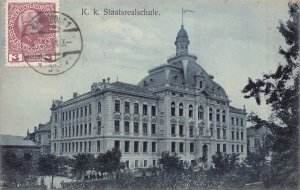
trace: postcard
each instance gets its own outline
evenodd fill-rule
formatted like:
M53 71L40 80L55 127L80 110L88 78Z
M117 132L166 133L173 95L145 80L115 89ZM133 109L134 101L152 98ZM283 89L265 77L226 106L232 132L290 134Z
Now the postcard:
M1 188L40 189L54 188L63 189L255 189L279 188L297 189L299 176L298 172L299 98L298 84L299 80L299 2L276 0L241 1L235 0L189 0L185 1L155 0L98 0L94 1L74 0L5 0L0 2L1 11L0 82L0 166Z

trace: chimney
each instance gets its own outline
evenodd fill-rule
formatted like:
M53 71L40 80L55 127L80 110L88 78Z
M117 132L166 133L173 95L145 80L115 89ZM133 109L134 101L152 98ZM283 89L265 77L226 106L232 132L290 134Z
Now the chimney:
M73 98L76 98L78 96L78 92L73 92Z

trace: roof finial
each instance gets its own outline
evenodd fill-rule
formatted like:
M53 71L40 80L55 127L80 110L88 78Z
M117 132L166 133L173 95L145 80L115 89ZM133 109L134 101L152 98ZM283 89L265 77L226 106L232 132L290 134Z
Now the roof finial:
M182 23L181 27L183 27L183 12L184 12L182 7Z

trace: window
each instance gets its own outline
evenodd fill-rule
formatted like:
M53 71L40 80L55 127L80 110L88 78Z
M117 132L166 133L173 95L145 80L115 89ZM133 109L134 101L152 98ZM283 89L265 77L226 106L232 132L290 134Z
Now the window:
M226 139L226 129L224 128L222 129L223 133L223 139Z
M72 136L75 136L75 126L72 126Z
M93 114L92 113L91 104L89 104L89 115Z
M81 117L83 117L83 107L81 107L80 114Z
M146 153L148 149L148 142L143 142L143 152Z
M71 110L69 110L69 120L73 119L71 117L72 112L71 114Z
M220 139L221 138L220 133L220 128L217 128L217 139Z
M190 118L193 117L193 106L191 104L189 107L189 116Z
M84 124L85 128L84 126L84 131L85 133L83 134L87 135L87 124Z
M147 127L148 129L147 123L143 123L143 133L144 135L148 135L148 132Z
M83 133L83 126L84 125L80 124L80 135L84 134Z
M115 120L114 125L115 123L115 132L119 133L120 131L120 121L119 120Z
M211 107L209 110L209 121L212 121L213 119L213 115Z
M236 138L238 141L239 137L239 132L236 132Z
M237 127L239 124L239 120L240 119L236 118L236 123Z
M171 124L171 135L174 136L176 135L176 125L175 124Z
M97 152L100 152L100 141L97 141Z
M78 142L76 142L76 152L78 152Z
M64 152L64 143L61 143L61 151Z
M190 125L189 130L190 137L193 137L194 135L194 128L195 127L191 126Z
M137 114L138 116L139 112L139 104L138 103L134 103L134 114Z
M152 142L152 152L156 152L156 142Z
M232 153L234 153L234 145L232 145Z
M54 131L54 139L58 138L57 137L57 128L55 128Z
M184 126L183 125L179 125L179 135L182 136L184 135Z
M79 116L79 108L77 108L76 111L76 118L80 117Z
M89 123L89 136L91 133L91 123Z
M226 113L224 109L222 112L222 122L225 123L226 121Z
M152 164L154 168L156 165L156 160L152 160Z
M65 112L62 112L62 119L64 122L65 118Z
M120 112L120 100L115 100L115 112Z
M241 150L242 154L244 151L244 147L245 146L241 145Z
M194 143L192 141L190 144L190 153L194 153Z
M156 134L156 125L155 124L151 124L151 134L154 135Z
M98 108L97 106L98 113L101 113L102 109L101 101L98 102Z
M234 117L231 117L231 125L234 125Z
M175 116L175 103L173 101L171 104L171 116Z
M148 115L148 110L147 105L144 104L143 107L143 115Z
M203 120L204 116L204 113L203 108L204 107L200 106L198 108L198 118L199 120Z
M241 140L243 140L244 136L242 131L241 134Z
M69 128L69 138L71 135L71 125Z
M139 133L139 123L138 122L134 122L134 133L137 134Z
M176 144L177 143L173 142L171 144L171 152L176 152Z
M116 140L118 141L114 141L114 146L115 150L120 150L120 141Z
M156 106L152 106L151 109L151 114L152 116L156 116Z
M54 154L56 151L56 143L53 144L54 150Z
M54 116L55 120L54 118L56 124L58 120L57 113L55 113L55 118Z
M87 152L87 142L85 140L84 145L84 152Z
M84 115L87 116L87 106L85 106Z
M88 153L89 152L91 152L91 141L89 141Z
M184 152L184 144L185 143L181 142L179 144L179 152L182 153Z
M102 123L103 122L99 121L97 123L97 134L101 134L101 127Z
M82 152L82 142L80 142L80 152Z
M241 120L241 126L245 125L243 123L243 118L241 118L240 122Z
M181 102L179 105L179 116L183 116L183 104Z
M144 167L147 167L147 160L144 160Z
M226 144L223 144L223 152L226 152Z
M76 125L76 136L80 135L79 134L79 125Z
M130 102L125 102L125 111L124 109L125 113L130 113Z
M216 111L216 118L217 122L220 122L220 112L218 108Z
M67 134L68 130L67 129L69 128L65 127L65 137L67 137Z
M217 144L217 152L220 152L220 144Z
M73 114L72 118L75 119L75 110L74 108L72 112Z
M134 151L135 153L139 152L139 143L140 142L136 141L134 143Z
M134 163L136 164L134 164L135 168L138 168L138 165L139 161L137 160L136 159Z
M234 139L234 131L231 131L231 137L233 141Z
M129 129L130 131L129 126L130 128L129 123L130 125L129 121L125 121L124 124L124 131L125 133L129 133L130 132Z
M64 128L62 128L62 137L64 137Z
M236 151L239 152L239 145L236 145Z
M125 141L125 150L124 151L128 153L129 151L130 145L130 141Z

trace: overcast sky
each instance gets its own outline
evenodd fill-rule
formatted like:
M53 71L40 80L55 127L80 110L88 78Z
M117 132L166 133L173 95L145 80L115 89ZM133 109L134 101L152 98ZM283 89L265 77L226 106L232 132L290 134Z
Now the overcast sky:
M89 91L92 83L100 81L104 78L110 77L112 82L116 81L118 76L119 81L136 84L146 75L149 69L165 63L169 56L175 54L175 47L174 42L181 23L181 7L195 11L184 15L184 26L188 33L190 41L189 51L198 55L198 63L210 74L214 75L214 80L224 88L230 98L232 106L239 107L246 106L247 112L254 111L266 119L270 113L270 109L266 106L257 106L253 100L244 99L241 91L247 83L248 77L257 78L266 73L275 70L279 62L284 60L278 53L279 46L284 44L284 40L277 29L280 20L286 21L288 17L288 9L287 2L283 0L257 1L235 1L231 0L223 1L219 0L175 1L168 0L162 1L110 1L104 0L96 2L69 0L61 2L59 11L67 14L75 20L81 29L84 43L83 51L80 58L74 67L65 73L57 76L46 76L38 73L29 68L5 68L4 56L1 56L0 77L0 134L26 135L27 129L33 131L34 126L49 121L52 99L59 99L62 94L64 100L71 98L73 92L78 90L79 94ZM155 9L159 11L160 16L103 16L104 8L125 10L138 9ZM81 16L82 8L86 8L92 12L94 8L98 9L100 16ZM1 55L4 55L4 39L1 37ZM1 26L4 26L4 17L1 17ZM5 31L1 27L1 36Z

